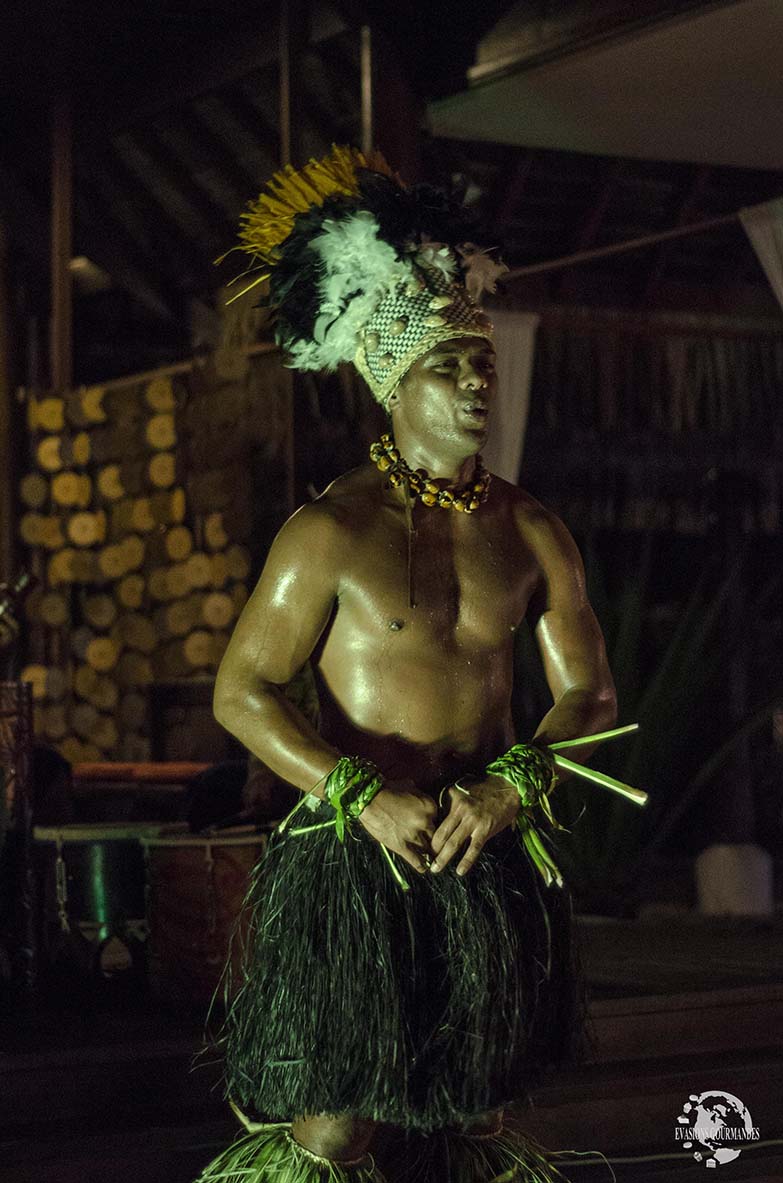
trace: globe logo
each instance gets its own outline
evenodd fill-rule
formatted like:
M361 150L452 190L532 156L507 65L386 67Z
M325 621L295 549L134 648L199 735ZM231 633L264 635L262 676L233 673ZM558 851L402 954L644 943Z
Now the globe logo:
M719 1090L708 1090L699 1094L691 1094L677 1119L675 1138L686 1149L693 1149L693 1157L709 1168L715 1168L739 1157L743 1144L760 1138L759 1129L753 1126L747 1107L735 1095Z

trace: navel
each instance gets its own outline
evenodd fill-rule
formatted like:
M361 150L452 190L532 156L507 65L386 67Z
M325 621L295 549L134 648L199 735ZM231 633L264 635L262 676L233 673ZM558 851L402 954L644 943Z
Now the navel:
M399 631L403 629L405 621L399 618L395 618L390 620L388 626L391 631Z

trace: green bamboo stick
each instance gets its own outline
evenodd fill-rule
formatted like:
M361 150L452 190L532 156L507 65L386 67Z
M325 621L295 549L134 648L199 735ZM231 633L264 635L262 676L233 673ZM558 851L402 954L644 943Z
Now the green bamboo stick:
M589 743L598 743L632 733L639 729L639 723L634 723L599 733L577 738L555 742L547 745L551 751L555 752Z
M333 819L320 823L316 823L310 826L300 827L289 831L289 836L296 836L305 833L332 827L336 827L336 823L335 819Z
M405 892L410 891L410 886L400 873L393 860L392 855L386 846L380 843L382 852L389 866L393 876L401 889Z
M578 764L554 753L554 761L556 766L575 775L581 779L597 784L631 801L642 808L647 804L648 794L642 790L633 787L612 777L605 773Z

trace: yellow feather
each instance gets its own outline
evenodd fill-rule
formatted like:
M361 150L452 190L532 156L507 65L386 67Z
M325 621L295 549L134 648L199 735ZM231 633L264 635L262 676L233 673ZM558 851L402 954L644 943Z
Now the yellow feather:
M357 169L368 168L394 178L398 183L403 184L392 171L380 152L374 151L367 157L360 151L350 147L333 145L331 152L321 160L312 159L299 171L288 165L274 174L261 193L240 216L240 244L248 253L268 264L274 265L279 258L280 248L292 231L296 215L323 204L330 197L337 195L354 196L358 194Z

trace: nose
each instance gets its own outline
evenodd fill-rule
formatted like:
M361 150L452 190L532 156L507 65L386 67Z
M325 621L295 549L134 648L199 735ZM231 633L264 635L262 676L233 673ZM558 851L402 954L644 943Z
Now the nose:
M486 388L488 384L486 374L470 362L467 362L461 380L461 384L463 388L473 390Z

